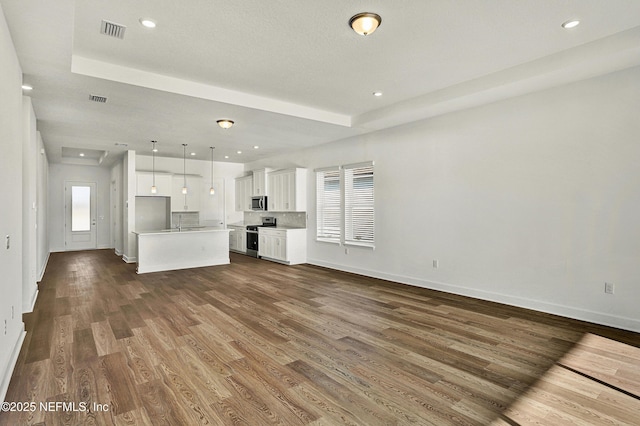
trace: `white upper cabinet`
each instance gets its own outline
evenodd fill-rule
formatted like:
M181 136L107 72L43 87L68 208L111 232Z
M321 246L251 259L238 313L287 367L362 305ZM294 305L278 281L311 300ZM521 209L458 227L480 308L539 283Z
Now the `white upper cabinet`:
M268 183L267 174L272 170L270 169L267 168L253 171L253 188L252 195L257 196L262 196L269 195L268 190Z
M157 190L155 194L150 191L154 183L154 174L151 172L136 172L136 196L161 196L170 197L172 194L172 175L168 173L155 173L155 185Z
M235 179L235 211L251 211L251 197L253 194L253 175L249 175Z
M295 168L270 172L267 179L269 191L268 202L268 211L306 211L306 194L307 170L302 168Z
M175 212L184 211L200 211L200 200L202 189L202 179L200 176L188 175L186 177L187 195L182 193L182 189L184 185L185 179L183 175L173 175L172 181L171 204L171 211Z

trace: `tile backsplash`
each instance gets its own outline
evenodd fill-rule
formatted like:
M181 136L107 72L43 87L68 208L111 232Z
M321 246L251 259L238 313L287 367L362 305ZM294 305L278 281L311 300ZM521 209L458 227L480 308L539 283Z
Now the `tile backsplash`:
M249 224L253 223L257 224L262 222L262 217L275 217L279 226L287 226L305 228L307 227L307 212L266 212L245 212L244 222Z
M200 226L199 212L172 212L171 224L172 228L177 228L179 223L184 227Z

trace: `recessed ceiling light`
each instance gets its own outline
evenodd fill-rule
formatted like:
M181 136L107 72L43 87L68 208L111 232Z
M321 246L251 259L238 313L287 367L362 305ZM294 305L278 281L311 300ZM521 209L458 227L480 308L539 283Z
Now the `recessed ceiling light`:
M158 152L158 149L157 148L153 148L152 151L153 152Z
M581 21L573 19L575 20L570 20L563 23L562 26L563 28L568 29L574 28L580 24L580 22Z
M190 154L191 156L195 156L197 154L195 152L191 152Z
M225 155L224 158L227 159L230 157L227 155Z
M21 86L23 90L29 91L33 89L33 87L29 85L25 84L24 84Z
M80 158L81 157L84 157L86 155L83 153L79 153Z
M256 145L252 147L255 149L259 149L259 146Z
M238 154L242 154L242 151L238 150L237 153Z
M141 25L147 28L155 28L156 26L156 22L150 19L146 18L140 18L139 21Z
M373 95L377 97L378 97L382 96L382 92L376 91L377 92L373 92Z

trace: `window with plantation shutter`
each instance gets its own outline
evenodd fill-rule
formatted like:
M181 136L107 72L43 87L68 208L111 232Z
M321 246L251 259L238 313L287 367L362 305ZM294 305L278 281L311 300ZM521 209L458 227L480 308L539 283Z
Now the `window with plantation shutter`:
M316 170L316 182L317 188L316 192L317 224L316 239L322 241L340 243L341 235L341 192L340 171L338 167Z
M374 236L374 171L373 162L368 162L344 166L343 168L344 182L344 243L373 247L375 242Z

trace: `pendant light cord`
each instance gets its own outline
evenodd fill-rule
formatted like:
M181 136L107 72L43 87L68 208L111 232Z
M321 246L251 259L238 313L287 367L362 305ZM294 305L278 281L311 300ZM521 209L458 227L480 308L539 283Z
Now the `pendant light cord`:
M155 147L156 141L152 141L153 146L152 151L152 173L153 185L155 188Z
M183 172L184 188L186 188L186 148L187 144L183 144Z

